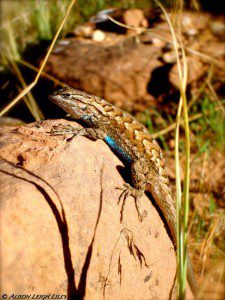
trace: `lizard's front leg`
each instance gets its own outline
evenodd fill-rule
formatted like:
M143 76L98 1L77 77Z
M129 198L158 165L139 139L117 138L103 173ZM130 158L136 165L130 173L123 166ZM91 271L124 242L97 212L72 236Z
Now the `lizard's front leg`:
M63 125L57 125L59 126L55 126L54 129L52 129L50 133L53 135L58 135L73 134L73 137L80 136L85 136L93 140L102 139L103 139L107 136L106 135L101 129L97 128L80 128L74 127L70 125L65 126Z
M119 202L122 201L121 216L121 222L123 217L123 212L125 204L125 202L128 196L132 196L134 198L135 204L137 210L139 221L143 221L143 216L140 212L139 201L140 199L143 195L145 191L146 187L146 177L144 167L144 161L138 160L134 162L131 164L132 179L133 186L131 186L127 183L125 183L123 188L119 188L123 190L119 198Z

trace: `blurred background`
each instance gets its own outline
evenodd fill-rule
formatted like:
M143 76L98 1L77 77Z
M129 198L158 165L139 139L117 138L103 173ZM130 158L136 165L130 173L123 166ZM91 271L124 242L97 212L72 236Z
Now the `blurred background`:
M154 1L128 1L87 0L76 2L63 29L38 83L22 100L5 113L0 120L0 125L9 126L18 125L44 119L65 117L65 113L48 101L48 94L61 86L68 85L101 97L132 114L151 131L164 151L167 159L171 183L175 182L174 157L174 126L179 98L179 79L170 31L164 15ZM162 1L182 41L187 56L188 68L187 95L190 121L191 163L190 197L191 205L189 232L189 244L198 278L204 285L205 297L216 292L211 282L207 281L208 276L216 283L221 282L217 292L217 299L223 298L224 288L225 235L224 224L225 194L225 106L225 25L222 1L218 0L210 1L191 0L185 1ZM34 78L50 44L61 22L70 2L66 0L1 0L1 14L0 111L16 97ZM184 148L184 133L181 127L180 150ZM112 17L118 24L109 20L108 16Z

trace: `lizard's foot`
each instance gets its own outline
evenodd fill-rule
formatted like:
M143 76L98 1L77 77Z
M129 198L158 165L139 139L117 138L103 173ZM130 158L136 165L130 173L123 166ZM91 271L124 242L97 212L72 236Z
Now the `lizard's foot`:
M53 128L50 132L50 134L55 135L59 135L72 134L76 136L77 135L78 135L80 130L84 130L81 128L74 127L70 125L60 125L60 124L56 126L53 126Z
M85 136L95 141L98 139L104 139L106 135L104 132L97 128L80 128L74 127L70 125L64 126L66 125L57 125L59 126L54 126L52 130L51 129L50 134L55 135L60 135L71 134L73 135L71 139L77 136Z
M136 210L137 210L139 221L142 222L143 220L143 215L140 213L139 202L140 199L144 193L142 190L139 190L132 187L127 183L124 183L124 187L122 188L116 188L122 190L122 192L120 196L119 195L118 205L122 200L121 215L120 219L121 223L123 219L123 214L125 203L126 200L128 196L132 196L134 198Z
M72 134L72 137L68 138L67 140L68 142L72 140L75 137L79 135L84 135L83 130L85 129L81 128L74 127L70 125L56 125L58 126L53 126L53 129L51 129L50 134L53 135L63 135Z

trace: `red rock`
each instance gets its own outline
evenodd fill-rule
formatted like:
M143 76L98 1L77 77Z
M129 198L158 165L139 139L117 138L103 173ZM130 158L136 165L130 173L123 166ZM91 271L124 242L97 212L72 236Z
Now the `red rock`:
M143 222L139 223L133 200L129 198L125 205L123 222L120 224L120 213L121 205L116 205L121 192L115 187L121 187L124 182L119 172L123 165L103 141L94 142L84 137L78 137L68 142L64 136L50 136L49 132L55 124L69 124L64 119L34 123L16 128L1 128L1 238L1 292L9 295L13 293L28 294L52 294L75 295L79 294L87 299L102 299L104 294L106 299L146 299L155 298L164 299L168 298L175 278L176 261L172 243L157 211L148 198L144 196L140 204L142 210L146 216Z

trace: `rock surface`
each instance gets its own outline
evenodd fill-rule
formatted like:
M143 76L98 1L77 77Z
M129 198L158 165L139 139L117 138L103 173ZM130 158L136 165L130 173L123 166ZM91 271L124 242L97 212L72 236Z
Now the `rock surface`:
M121 187L125 183L121 174L125 174L122 164L103 141L93 142L82 136L71 140L64 136L50 136L49 132L54 125L69 123L63 119L30 124L25 126L10 128L1 128L0 140L1 144L1 234L2 238L1 249L1 293L40 294L58 294L91 299L168 299L173 287L176 267L174 248L159 214L148 198L144 196L140 204L142 212L145 212L144 222L139 223L133 199L127 199L122 224L120 220L121 205L116 205L121 192L115 187Z

